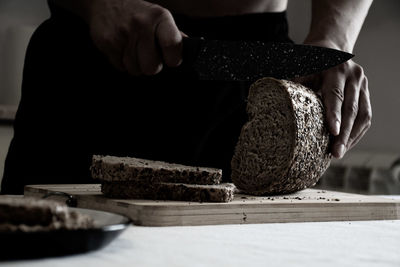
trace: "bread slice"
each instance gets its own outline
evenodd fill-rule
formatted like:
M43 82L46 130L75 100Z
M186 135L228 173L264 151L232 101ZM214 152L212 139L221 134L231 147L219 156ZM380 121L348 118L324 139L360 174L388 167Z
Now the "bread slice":
M231 162L232 172L231 176L232 180L239 189L247 193L256 195L290 193L313 186L325 171L329 165L331 157L329 150L330 137L324 122L324 111L322 103L317 94L304 86L288 81L271 78L264 78L257 81L250 87L247 106L249 120L243 127Z
M103 194L111 198L134 199L172 200L199 202L228 202L233 200L235 187L232 183L225 183L217 185L204 185L175 183L157 183L149 184L145 182L103 182L101 188Z
M173 183L200 184L220 184L222 177L222 170L220 169L187 166L178 164L135 158L126 157L104 156L94 155L92 160L91 173L93 178L102 180L103 181L133 181L137 182L144 181L147 183L158 183L162 182Z
M68 209L66 205L54 201L23 197L0 196L0 232L9 231L21 231L25 232L40 231L45 231L61 229L86 229L94 227L94 223L92 218L86 215Z
M94 155L91 168L92 177L101 181L103 194L111 198L169 200L192 201L201 202L227 202L233 199L235 187L233 184L220 184L222 177L222 170L218 169L201 167L195 167L157 161L136 158Z

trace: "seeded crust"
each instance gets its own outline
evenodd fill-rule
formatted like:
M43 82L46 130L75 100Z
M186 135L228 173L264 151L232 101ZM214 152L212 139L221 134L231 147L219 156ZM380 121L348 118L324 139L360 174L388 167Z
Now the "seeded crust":
M39 231L46 231L62 229L87 229L93 227L93 219L83 214L78 213L74 211L70 211L66 205L56 202L48 200L43 200L32 198L0 197L0 232L9 231L22 231L26 232Z
M271 78L264 78L257 81L250 87L247 108L249 120L243 127L231 162L232 171L231 178L238 189L250 194L258 195L279 194L290 193L314 186L329 165L331 158L329 151L329 134L324 123L324 110L320 98L311 90L301 85L288 81Z
M200 185L177 183L157 183L149 185L145 182L137 182L133 183L129 182L104 182L101 187L103 194L111 198L132 199L172 200L198 202L229 202L233 200L234 196L235 186L231 183L224 183L217 185Z
M134 181L136 182L145 181L149 183L158 183L162 182L173 183L200 184L220 184L222 177L222 170L220 169L187 166L178 164L135 158L126 157L104 156L94 155L92 160L91 173L93 178L105 181Z

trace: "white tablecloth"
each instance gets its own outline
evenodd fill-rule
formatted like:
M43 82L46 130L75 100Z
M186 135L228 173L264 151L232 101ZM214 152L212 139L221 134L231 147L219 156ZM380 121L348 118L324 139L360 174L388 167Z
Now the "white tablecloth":
M360 266L400 266L400 221L354 221L352 222L294 223L238 225L204 226L182 227L146 227L132 226L110 245L102 250L86 254L57 258L0 263L0 265L15 266L65 267L90 266L188 266L277 266L281 267L294 266L347 266L351 267Z

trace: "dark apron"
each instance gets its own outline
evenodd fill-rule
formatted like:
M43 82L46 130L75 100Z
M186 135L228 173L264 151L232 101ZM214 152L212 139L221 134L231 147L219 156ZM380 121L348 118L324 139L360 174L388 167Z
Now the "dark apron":
M6 160L1 193L6 194L21 194L26 184L91 183L89 168L93 154L130 156L200 166L222 168L225 182L230 179L230 162L241 127L246 120L245 101L250 83L234 82L198 81L190 68L165 68L160 74L150 77L133 77L115 70L91 42L87 26L76 16L51 6L52 16L39 27L30 40L25 60L21 100L14 125L15 132ZM256 40L289 42L286 16L284 12L207 18L191 18L180 15L174 15L178 28L188 35L213 39L242 40Z

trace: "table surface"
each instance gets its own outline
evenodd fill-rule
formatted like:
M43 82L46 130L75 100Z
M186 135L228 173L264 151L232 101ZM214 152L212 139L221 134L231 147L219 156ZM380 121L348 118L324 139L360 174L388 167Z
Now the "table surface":
M285 223L242 225L197 226L183 227L148 227L132 226L117 239L104 249L90 253L65 257L0 263L1 266L38 266L42 267L65 266L165 266L250 266L352 266L400 266L400 220L392 221L382 221L323 222L305 223Z

